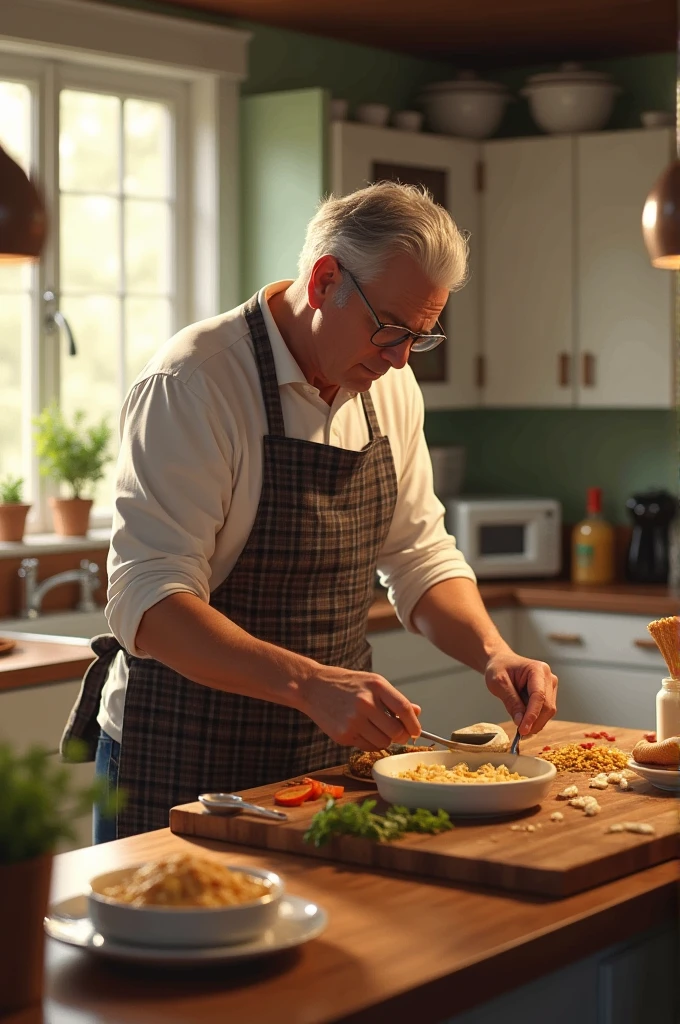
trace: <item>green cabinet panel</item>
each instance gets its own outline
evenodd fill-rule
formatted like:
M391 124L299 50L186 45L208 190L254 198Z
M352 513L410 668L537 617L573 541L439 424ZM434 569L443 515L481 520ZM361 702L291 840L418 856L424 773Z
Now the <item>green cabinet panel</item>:
M315 212L320 199L327 190L328 166L328 94L322 89L305 89L244 97L241 102L241 165L242 299L246 299L266 283L296 276L298 256L304 240L306 225Z

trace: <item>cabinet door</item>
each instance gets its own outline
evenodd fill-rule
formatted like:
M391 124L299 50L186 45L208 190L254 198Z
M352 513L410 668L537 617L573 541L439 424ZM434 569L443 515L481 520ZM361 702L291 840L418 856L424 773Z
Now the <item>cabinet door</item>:
M332 125L331 146L332 186L335 194L348 194L376 180L388 179L423 185L448 209L459 227L470 233L470 277L464 288L451 296L445 309L446 344L433 352L413 355L410 362L421 386L427 409L460 407L478 405L477 371L476 360L479 349L479 203L478 180L479 144L469 141L343 122Z
M420 719L422 727L445 738L454 730L479 722L501 722L507 720L508 716L502 703L487 691L482 675L469 668L456 672L448 672L417 681L401 682L395 685L409 700L420 705L422 709Z
M482 397L484 406L503 407L569 406L573 403L573 149L571 138L534 138L485 143L484 149L485 180L483 240L483 321L482 346L485 358L485 380Z
M670 408L673 404L673 336L674 332L673 293L675 275L652 268L642 238L641 213L650 188L672 158L674 132L670 128L584 135L576 139L577 225L577 285L579 365L578 401L581 406Z
M557 710L557 717L562 720L585 722L609 726L645 730L655 730L655 696L660 687L658 672L566 662L553 661L550 666L559 679Z

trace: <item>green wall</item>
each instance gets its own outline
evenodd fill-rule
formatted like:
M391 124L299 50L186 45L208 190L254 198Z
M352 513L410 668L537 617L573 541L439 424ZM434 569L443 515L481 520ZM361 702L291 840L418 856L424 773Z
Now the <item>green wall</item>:
M613 522L628 523L625 501L633 492L661 487L677 492L676 417L673 411L638 410L478 410L430 412L426 418L426 436L430 444L463 444L467 454L464 490L468 493L489 493L554 497L562 502L565 521L574 522L581 518L584 510L586 488L593 486L603 487L604 512Z

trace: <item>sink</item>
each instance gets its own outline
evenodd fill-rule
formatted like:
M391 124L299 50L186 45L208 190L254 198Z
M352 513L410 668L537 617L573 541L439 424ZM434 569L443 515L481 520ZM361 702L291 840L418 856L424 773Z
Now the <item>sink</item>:
M110 632L103 609L92 612L73 611L54 613L47 613L34 619L24 618L0 619L0 635L6 632L20 632L65 637L84 638L88 640L98 634Z

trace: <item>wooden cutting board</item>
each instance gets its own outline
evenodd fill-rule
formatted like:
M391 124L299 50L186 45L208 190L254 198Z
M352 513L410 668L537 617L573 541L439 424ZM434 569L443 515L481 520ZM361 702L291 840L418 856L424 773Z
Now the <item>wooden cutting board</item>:
M173 832L253 847L322 858L341 863L396 871L418 876L497 887L518 892L561 898L680 856L679 821L680 802L675 794L659 791L642 779L631 781L631 790L623 792L611 785L606 792L587 788L589 776L581 773L558 773L551 792L541 806L511 817L488 819L454 819L455 829L439 835L410 835L398 841L383 844L351 837L338 837L318 850L302 840L312 816L324 805L319 801L288 809L289 820L282 823L243 815L228 817L211 816L198 802L171 808L170 827ZM538 755L543 746L585 741L584 733L604 728L617 736L616 746L628 752L643 735L638 731L577 723L551 722L539 736L522 744L522 753ZM315 777L346 786L343 801L358 801L378 795L372 783L364 785L347 777L342 766L314 773ZM581 794L595 795L602 808L601 813L591 818L555 797L566 785L577 783ZM606 834L607 825L625 821L647 822L655 826L655 836L627 833ZM245 799L266 806L275 806L272 798L280 783L242 792ZM515 823L533 823L536 832L514 831L509 827ZM550 822L550 813L559 809L564 815L563 823Z

